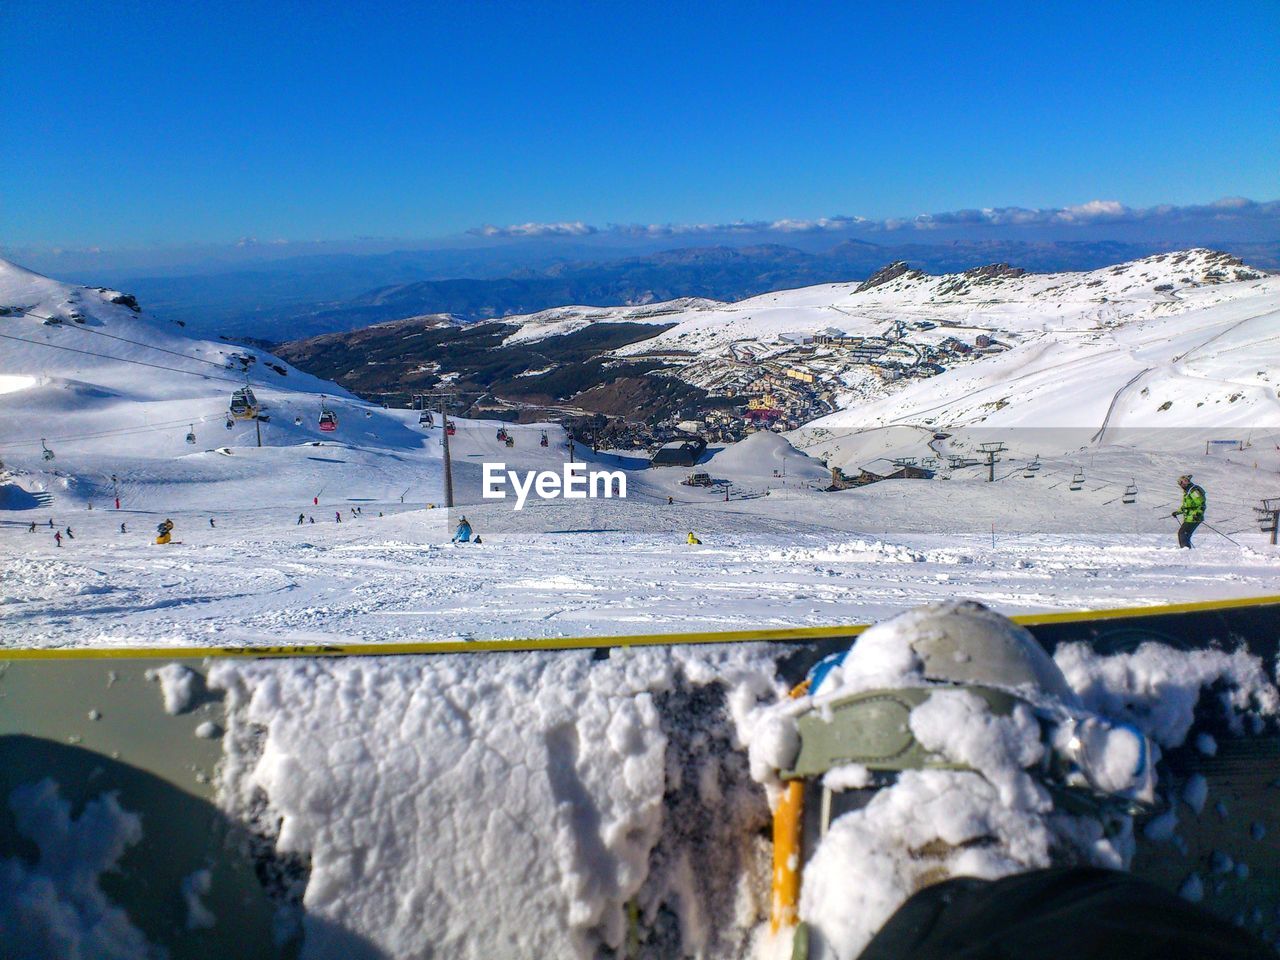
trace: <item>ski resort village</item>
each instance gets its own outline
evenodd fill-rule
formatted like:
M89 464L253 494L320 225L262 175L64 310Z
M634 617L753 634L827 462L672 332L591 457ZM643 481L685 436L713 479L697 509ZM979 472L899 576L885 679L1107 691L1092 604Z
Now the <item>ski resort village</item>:
M1247 951L1280 941L1275 597L1280 594L1280 278L1226 254L1196 247L1080 273L1030 273L1004 263L939 277L894 262L865 279L768 293L735 303L696 299L618 307L573 306L473 322L435 314L278 344L188 336L185 317L156 314L127 291L73 285L0 261L0 936L15 957L875 958L916 956L894 911L953 878L1007 892L1057 866L1107 868L1085 879L1138 883L1165 932L1133 928L1143 943L1180 935Z

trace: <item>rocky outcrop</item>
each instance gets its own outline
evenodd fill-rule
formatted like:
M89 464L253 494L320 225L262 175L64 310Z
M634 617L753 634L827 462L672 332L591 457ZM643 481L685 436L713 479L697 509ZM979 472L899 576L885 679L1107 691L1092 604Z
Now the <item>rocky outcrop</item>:
M859 293L878 287L902 277L909 279L924 278L925 274L909 267L906 261L899 260L891 263L878 270L856 288L855 292Z

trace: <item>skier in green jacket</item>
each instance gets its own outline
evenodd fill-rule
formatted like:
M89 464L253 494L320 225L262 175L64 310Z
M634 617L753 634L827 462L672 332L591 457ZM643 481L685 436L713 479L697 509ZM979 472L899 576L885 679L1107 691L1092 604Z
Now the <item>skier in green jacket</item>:
M1170 515L1175 518L1181 518L1182 522L1178 530L1178 543L1180 548L1192 548L1191 536L1204 519L1206 506L1206 495L1204 489L1193 482L1191 475L1182 475L1177 482L1183 492L1181 507Z

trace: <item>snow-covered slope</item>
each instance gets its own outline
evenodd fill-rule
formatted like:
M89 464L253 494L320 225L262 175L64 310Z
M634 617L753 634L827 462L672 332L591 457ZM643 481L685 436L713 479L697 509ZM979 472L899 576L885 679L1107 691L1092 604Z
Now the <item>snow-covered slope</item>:
M898 424L941 430L980 425L990 430L1074 428L1094 442L1112 441L1119 431L1183 429L1234 432L1280 428L1280 276L1266 276L1224 253L1194 248L1083 273L1031 274L1000 264L948 276L930 276L894 263L863 283L831 284L769 294L731 304L677 301L638 308L571 308L503 321L521 326L510 342L537 342L599 322L652 322L655 317L675 325L657 336L612 351L618 358L649 356L668 364L657 374L678 377L717 396L758 395L768 381L788 408L788 421L843 435ZM1075 438L1056 449L1063 451L1080 446Z
M261 350L186 337L180 326L150 320L127 295L58 282L0 260L0 455L10 473L9 485L79 503L108 500L118 490L126 506L163 507L165 503L191 502L193 485L213 484L201 494L209 507L239 502L261 506L275 498L297 501L306 490L310 496L332 479L386 496L413 486L416 499L439 499L438 446L428 442L410 411L390 411L359 401L337 385L306 374ZM253 421L234 421L228 429L227 409L232 391L248 384L263 407L262 450ZM329 435L318 430L322 399L339 417L339 430ZM311 444L324 442L323 454Z
M1236 284L1269 282L1274 295L1276 282L1226 254L1194 248L1082 273L1027 274L1015 269L980 268L960 274L933 276L894 265L865 282L827 284L766 294L734 303L687 299L635 307L566 307L501 321L523 327L512 340L531 341L567 333L595 322L665 322L677 325L660 336L619 352L640 353L656 349L706 350L724 347L733 341L837 330L852 334L879 333L892 319L953 319L977 328L1000 327L1030 331L1108 325L1144 314L1166 315L1243 296Z

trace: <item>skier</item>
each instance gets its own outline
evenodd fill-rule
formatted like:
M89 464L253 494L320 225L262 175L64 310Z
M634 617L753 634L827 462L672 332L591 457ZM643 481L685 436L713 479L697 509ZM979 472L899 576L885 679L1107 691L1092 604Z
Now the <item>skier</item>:
M69 525L66 529L66 535L68 539L74 539L74 535L71 527Z
M315 523L314 518L312 515L309 519L309 523L313 525Z
M340 511L335 511L335 518L336 522L340 524L342 521L342 519Z
M305 522L305 515L301 512L297 520L297 525L303 525Z
M55 524L52 518L50 518L48 524L49 528L54 528Z
M28 532L30 533L34 533L36 529L36 523L33 521L31 521Z
M126 525L123 521L120 526L120 531L122 534L127 533Z
M62 544L62 538L61 531L55 530L55 534L54 536L57 547L61 548Z
M472 534L472 528L464 514L461 518L451 542L458 543L465 543L470 541Z
M1177 534L1179 548L1193 548L1191 537L1204 518L1207 500L1204 489L1193 482L1191 475L1183 475L1178 480L1178 485L1183 491L1183 499L1180 507L1171 513L1171 517L1178 518L1182 521Z
M318 506L318 495L313 497L313 504L314 506Z
M672 496L668 496L667 501L668 505L673 505L674 501Z
M213 517L209 518L209 524L211 528L216 528L215 521Z
M697 538L693 532L689 532L687 538L687 544L692 545L701 545L702 541L698 538Z

